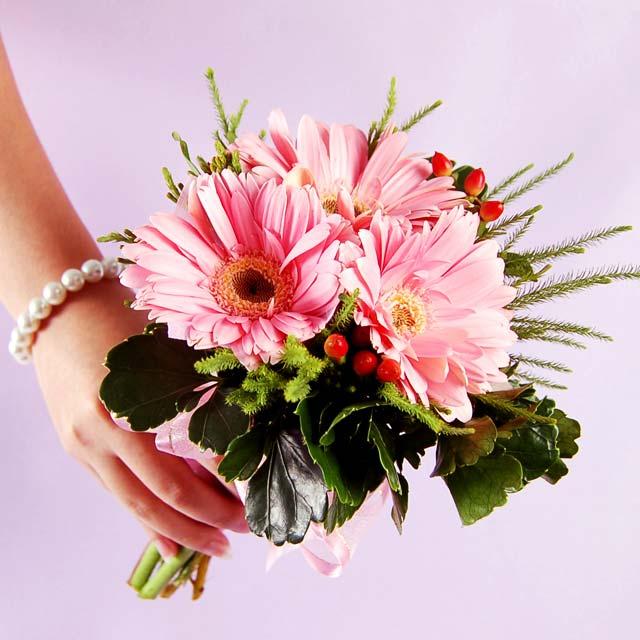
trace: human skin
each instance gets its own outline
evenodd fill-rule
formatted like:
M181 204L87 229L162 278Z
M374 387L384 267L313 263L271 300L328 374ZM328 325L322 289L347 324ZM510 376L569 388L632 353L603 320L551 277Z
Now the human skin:
M91 471L116 498L135 515L165 557L177 553L176 543L212 555L228 555L229 542L221 530L247 531L242 504L222 483L214 481L208 482L195 475L183 460L157 450L152 435L131 433L116 426L99 402L98 389L105 372L102 363L108 349L130 335L140 332L146 320L121 304L127 293L118 282L106 280L74 294L42 325L33 348L34 363L42 392L63 448ZM0 299L15 319L47 282L58 279L67 268L80 266L86 259L100 257L100 252L62 188L30 121L18 92L3 44L0 40L0 242Z

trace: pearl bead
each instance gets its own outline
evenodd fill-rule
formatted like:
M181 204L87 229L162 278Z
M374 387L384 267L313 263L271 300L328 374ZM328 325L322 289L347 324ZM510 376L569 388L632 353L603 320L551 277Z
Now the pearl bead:
M50 304L55 306L63 303L67 296L67 291L60 282L50 282L43 288L42 297Z
M104 273L104 277L107 279L115 279L120 275L121 271L121 265L115 257L107 257L102 260L102 262Z
M24 312L18 316L17 321L17 326L19 330L22 334L33 333L37 331L40 325L40 320L36 318L32 318L29 312Z
M80 291L83 287L85 283L85 277L82 271L78 269L68 269L61 275L61 282L67 291L74 292Z
M85 261L81 267L82 272L84 275L87 282L91 283L95 283L101 280L104 275L104 271L102 263L99 260L91 259L86 261Z
M18 363L23 364L28 364L31 358L31 352L29 348L17 346L10 342L9 347L9 351L13 356Z
M32 333L23 334L15 327L10 334L10 342L15 345L25 347L27 348L31 346L34 340L34 334Z
M28 307L28 311L31 317L35 319L42 320L46 318L51 314L52 308L50 304L45 300L41 297L36 297L31 300Z

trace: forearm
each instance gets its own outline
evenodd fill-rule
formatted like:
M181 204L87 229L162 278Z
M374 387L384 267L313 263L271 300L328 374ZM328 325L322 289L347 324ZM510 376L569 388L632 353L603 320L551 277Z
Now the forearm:
M0 117L0 300L14 316L24 310L29 299L38 294L45 283L58 278L65 269L79 266L85 259L98 256L98 249L65 193L51 165L30 121L18 92L1 39L0 40L0 93L2 104Z

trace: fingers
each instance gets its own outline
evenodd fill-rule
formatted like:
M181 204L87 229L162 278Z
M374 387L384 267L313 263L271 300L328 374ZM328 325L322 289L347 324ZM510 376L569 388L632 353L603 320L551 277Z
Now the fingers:
M223 557L229 554L230 546L226 537L219 530L185 516L166 504L149 490L121 461L114 457L104 458L98 471L107 488L149 529L183 546L210 555Z
M218 467L224 456L215 456L214 458L202 459L198 460L198 464L199 464L218 480L221 485L235 497L239 497L238 491L234 482L228 482L218 473Z
M180 548L178 544L155 531L143 524L142 526L151 541L155 544L158 551L164 560L174 557L178 553Z
M244 508L242 503L217 482L208 482L197 476L182 459L157 450L153 438L142 434L131 434L123 432L121 442L116 451L122 460L149 490L166 503L178 511L195 520L213 526L245 533L248 529L244 515Z

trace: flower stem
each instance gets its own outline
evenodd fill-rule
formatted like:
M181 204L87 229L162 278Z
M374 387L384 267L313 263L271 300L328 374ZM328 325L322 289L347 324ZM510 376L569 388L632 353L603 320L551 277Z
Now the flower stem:
M139 591L139 596L144 599L155 599L183 566L190 561L195 552L187 548L182 548L176 556L167 560L161 564L157 570L146 582Z
M139 593L153 572L161 557L154 543L152 542L147 545L144 551L134 569L129 579L128 584Z

